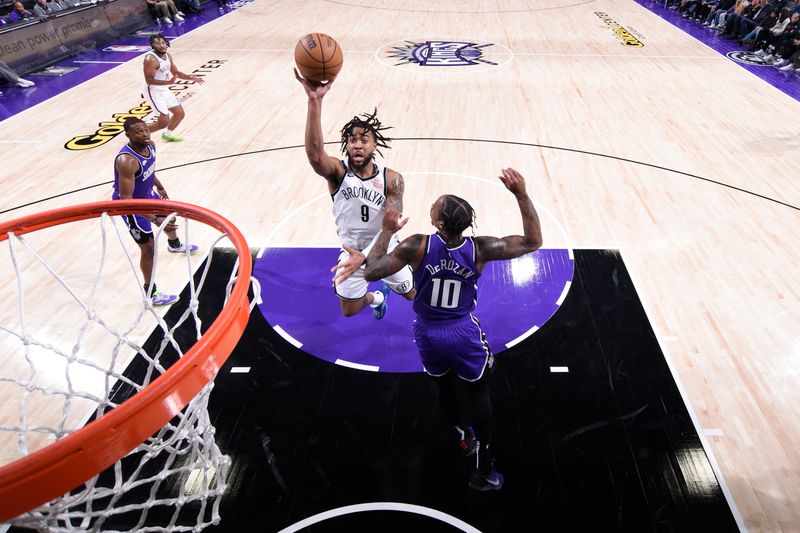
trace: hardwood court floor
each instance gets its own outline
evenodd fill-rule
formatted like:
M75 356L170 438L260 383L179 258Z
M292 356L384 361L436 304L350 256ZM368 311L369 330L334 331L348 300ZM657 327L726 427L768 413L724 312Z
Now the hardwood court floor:
M308 30L333 34L345 51L345 67L325 101L323 129L333 154L341 125L355 114L376 108L396 139L386 163L406 175L406 214L412 218L405 232L427 231L428 206L439 193L452 192L471 200L478 213L478 233L505 234L519 230L511 196L493 182L501 166L514 166L526 176L531 195L542 215L545 246L619 249L699 431L745 527L755 531L800 530L800 425L798 421L800 358L799 268L798 103L633 2L617 0L536 2L520 0L406 3L400 6L389 0L312 1L284 2L261 0L175 40L171 51L184 72L212 64L205 87L184 91L187 118L181 128L187 142L159 146L159 175L173 198L205 205L231 218L253 245L337 245L323 181L309 170L302 148L306 97L291 74L294 42ZM4 209L109 181L122 136L92 150L70 151L63 147L73 136L91 134L100 122L139 105L140 65L132 61L2 123L3 152ZM394 63L385 49L428 40L467 41L481 45L487 63L454 71ZM54 261L73 263L97 235L65 231L52 238ZM14 215L109 197L110 188L104 185L14 211ZM643 47L623 46L599 13L636 32ZM185 280L184 269L175 267L159 271L159 285L179 288ZM56 332L61 317L41 311ZM125 267L123 258L109 263L111 274ZM12 365L4 349L4 368Z

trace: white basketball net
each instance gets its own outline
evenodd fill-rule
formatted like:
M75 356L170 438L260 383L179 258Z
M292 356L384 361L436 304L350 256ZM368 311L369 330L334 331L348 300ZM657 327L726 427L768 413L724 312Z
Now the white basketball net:
M13 353L0 353L0 396L4 404L0 417L1 466L79 430L90 419L101 416L138 392L160 375L200 338L202 322L198 316L198 299L212 259L210 254L196 284L193 265L201 260L185 254L171 260L170 270L184 263L188 273L190 301L186 311L170 326L144 293L138 262L138 250L124 226L104 213L99 219L102 238L93 245L99 255L94 279L76 264L74 255L81 254L81 264L93 264L92 252L77 250L58 270L42 257L52 252L42 253L30 243L39 231L22 237L10 234L7 243L16 282L18 309L0 321L0 346L14 345ZM217 447L207 411L213 380L170 422L110 468L69 493L11 520L12 524L47 531L198 531L219 520L218 510L230 462ZM142 332L152 321L163 339L151 349L145 349ZM45 321L69 319L74 323L60 336L40 324ZM158 250L166 247L166 238L161 238L167 219L155 232L154 272L158 274ZM126 316L127 324L116 324L104 315L107 307ZM13 307L13 281L6 280L6 311ZM189 220L185 221L182 241L189 246ZM107 254L107 249L118 243L124 254ZM25 296L41 288L46 283L45 295ZM116 239L107 242L107 227L111 226ZM218 235L207 250L211 250L226 235ZM132 297L127 299L120 288L123 283ZM139 289L139 310L132 284ZM51 229L62 232L76 223ZM130 308L126 314L118 312L121 306ZM34 302L39 313L28 311ZM106 284L118 287L109 293ZM16 363L7 372L9 359Z

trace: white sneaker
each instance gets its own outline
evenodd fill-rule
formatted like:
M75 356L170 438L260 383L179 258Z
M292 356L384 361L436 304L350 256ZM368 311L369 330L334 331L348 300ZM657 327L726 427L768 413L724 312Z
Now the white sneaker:
M164 17L162 20L163 23L167 25L171 25L173 24L172 20L168 17Z
M786 59L780 59L773 64L774 67L778 68L782 67L788 63L788 60Z
M789 62L787 62L787 64L778 69L781 71L786 72L791 72L795 70L795 67L793 63Z
M24 79L20 77L16 84L19 87L31 87L35 86L35 83L29 80Z
M183 22L185 19L184 15L183 14L179 12L174 17L175 21L179 22Z

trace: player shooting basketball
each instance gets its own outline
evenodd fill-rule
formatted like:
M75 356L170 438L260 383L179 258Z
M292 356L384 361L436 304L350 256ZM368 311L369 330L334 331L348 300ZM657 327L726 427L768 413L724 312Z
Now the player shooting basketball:
M356 116L341 129L341 151L347 156L344 161L325 153L321 124L322 100L333 84L333 80L323 83L305 79L295 70L295 76L308 94L308 110L305 134L305 147L309 162L316 173L326 179L333 202L333 210L339 238L343 244L363 253L356 258L342 248L336 266L330 270L337 271L333 281L335 291L340 300L342 316L351 317L370 305L377 320L383 318L387 309L387 300L391 290L412 301L415 295L411 270L407 267L385 278L379 291L369 292L364 276L364 258L381 229L384 212L388 209L402 211L403 204L404 182L401 174L375 161L375 152L381 153L379 148L388 148L390 140L383 135L385 129L374 113ZM395 235L390 244L391 249L400 241Z

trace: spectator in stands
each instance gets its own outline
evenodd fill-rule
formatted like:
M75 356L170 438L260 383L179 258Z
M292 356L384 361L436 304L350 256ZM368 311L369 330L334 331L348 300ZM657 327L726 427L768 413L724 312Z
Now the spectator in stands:
M0 78L5 80L9 83L24 88L33 87L36 83L22 78L4 62L0 59Z
M728 35L740 39L747 34L757 25L756 20L762 21L769 16L769 12L773 9L774 5L766 3L766 0L754 0L754 2L746 8L739 14L733 14L728 17L726 21L726 27L723 35Z
M9 15L8 20L10 24L16 23L22 20L33 17L32 13L24 8L23 4L19 1L14 1L12 10Z
M731 35L739 17L744 14L749 13L753 9L752 4L749 0L737 0L733 8L729 9L721 26L718 25L719 35Z
M198 14L202 12L202 5L200 0L179 0L179 5L183 11L187 11L194 14Z
M761 38L765 34L778 23L779 10L772 8L766 16L756 20L756 26L748 33L741 40L742 45L748 46L749 51L755 51L755 45Z
M789 72L794 71L800 74L800 50L796 50L789 59L787 64L778 69L782 71Z
M715 10L719 0L703 0L696 5L695 14L697 20L707 21L702 25L707 26L711 24L708 21L710 16Z
M724 19L729 9L730 9L734 6L735 0L719 0L715 9L711 9L706 19L705 25L713 29L716 29L724 27Z
M35 0L35 4L33 8L33 12L35 16L43 20L47 19L51 15L61 10L59 6L58 6L52 2L47 3L47 0Z
M173 23L172 18L176 21L181 22L185 20L184 14L178 10L173 0L145 0L150 7L156 12L157 22L161 23L162 22L168 25L172 25Z
M793 12L790 18L790 21L781 35L777 40L775 55L779 59L773 66L780 68L784 67L790 63L790 59L800 48L800 12Z
M790 12L787 10L782 10L779 19L768 32L762 32L758 34L757 38L752 47L756 54L764 58L766 62L770 63L774 62L775 58L773 54L777 43L785 30L791 21Z
M229 1L225 0L216 0L217 5L219 14L224 14L224 8L226 7L230 7Z

